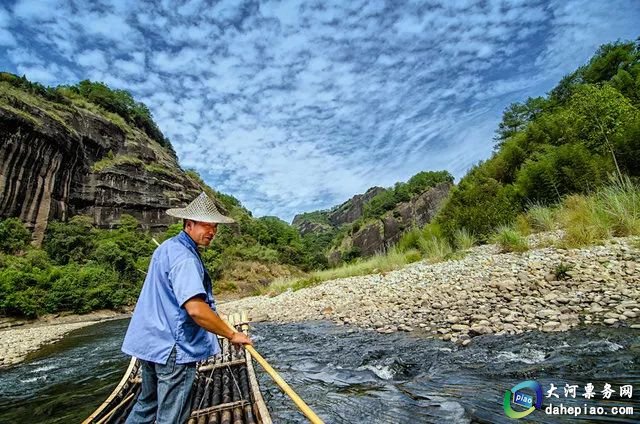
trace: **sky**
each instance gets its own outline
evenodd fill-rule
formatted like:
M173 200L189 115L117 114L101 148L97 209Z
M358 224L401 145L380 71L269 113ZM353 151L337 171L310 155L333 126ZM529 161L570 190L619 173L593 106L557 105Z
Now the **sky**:
M373 186L388 187L421 171L446 169L458 179L479 161L491 157L493 137L503 111L510 103L545 94L565 75L587 61L601 44L618 40L635 40L640 34L640 0L554 0L346 1L156 1L0 0L0 70L12 72L47 85L72 84L84 79L104 82L113 88L126 89L149 107L162 132L172 141L182 167L194 169L216 190L235 196L256 216L273 215L290 222L296 213L330 208Z

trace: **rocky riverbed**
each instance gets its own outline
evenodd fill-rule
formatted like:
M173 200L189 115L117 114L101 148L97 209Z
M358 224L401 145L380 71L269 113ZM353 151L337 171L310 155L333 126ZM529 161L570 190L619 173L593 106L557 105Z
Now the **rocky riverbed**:
M418 262L396 271L329 281L317 286L296 291L289 291L274 297L258 296L223 304L220 308L225 314L247 310L253 319L286 322L321 319L329 319L340 325L349 324L380 332L419 331L441 339L468 345L472 337L482 334L515 334L533 330L548 332L563 331L581 324L594 324L640 328L640 254L638 237L611 239L604 244L580 249L539 248L556 240L562 234L548 233L530 237L529 242L534 249L521 253L501 253L495 244L471 248L463 259L433 264Z
M102 310L83 315L49 315L34 321L25 321L10 319L0 319L0 369L14 365L23 361L29 353L36 351L43 345L55 342L71 331L102 321L124 317L129 315L107 310Z

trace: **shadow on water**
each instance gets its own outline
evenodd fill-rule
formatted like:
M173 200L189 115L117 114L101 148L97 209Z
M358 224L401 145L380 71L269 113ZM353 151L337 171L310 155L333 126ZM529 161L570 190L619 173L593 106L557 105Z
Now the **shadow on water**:
M552 382L558 388L559 400L567 406L601 406L608 410L613 406L634 406L636 416L550 416L537 410L520 422L637 422L640 415L640 331L627 328L583 328L564 333L531 333L515 336L484 336L475 338L468 347L460 347L438 340L419 338L407 333L383 335L324 322L307 322L296 324L255 324L253 335L257 348L320 416L330 423L407 423L476 422L485 423L515 422L505 416L502 405L504 392L523 380L536 380L547 390ZM18 367L0 372L0 422L31 422L54 423L80 422L106 398L126 368L128 359L118 352L128 320L105 322L78 330ZM264 395L276 423L302 423L307 422L268 377L257 368ZM630 400L618 397L618 387L630 383L637 391ZM579 385L576 399L563 397L564 384ZM587 401L581 396L587 383L594 384L597 397ZM600 393L606 383L610 383L616 392L608 402ZM550 399L544 398L543 409Z

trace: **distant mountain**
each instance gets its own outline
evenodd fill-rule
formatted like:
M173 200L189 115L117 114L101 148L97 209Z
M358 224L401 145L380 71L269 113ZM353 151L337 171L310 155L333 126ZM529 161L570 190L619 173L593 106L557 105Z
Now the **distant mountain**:
M295 215L292 224L305 238L320 238L321 242L317 243L317 248L322 250L328 256L330 265L361 256L368 256L378 253L384 252L398 241L404 232L414 227L421 227L430 222L442 205L453 184L453 177L446 171L438 172L422 172L415 175L407 183L398 183L392 188L372 187L363 194L356 195L347 201L329 210L317 211Z

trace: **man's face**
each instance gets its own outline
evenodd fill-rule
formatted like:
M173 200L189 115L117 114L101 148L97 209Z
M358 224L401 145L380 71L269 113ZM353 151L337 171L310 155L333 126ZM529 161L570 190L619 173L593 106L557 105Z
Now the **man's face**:
M217 223L207 223L195 221L188 221L186 226L185 231L194 241L199 246L208 247L217 232Z

